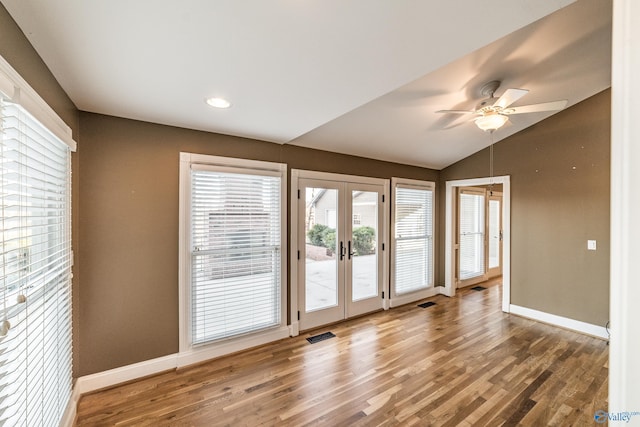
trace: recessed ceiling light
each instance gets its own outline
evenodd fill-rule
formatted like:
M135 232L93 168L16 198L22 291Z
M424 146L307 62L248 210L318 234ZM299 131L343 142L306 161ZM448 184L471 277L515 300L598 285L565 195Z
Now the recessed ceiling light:
M206 100L207 104L213 107L222 109L229 108L232 104L227 100L223 98L215 97L213 97Z

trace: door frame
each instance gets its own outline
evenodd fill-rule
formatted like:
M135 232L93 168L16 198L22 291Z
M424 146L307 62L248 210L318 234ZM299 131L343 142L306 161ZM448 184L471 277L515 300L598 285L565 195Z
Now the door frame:
M489 254L491 242L491 236L488 235L487 254L487 274L489 279L502 275L503 259L503 250L502 237L499 236L498 247L499 267L489 268ZM495 192L487 197L487 233L489 233L490 225L490 204L491 200L499 200L500 206L499 232L502 232L503 224L502 212L503 198L502 190L498 192Z
M510 296L510 176L489 177L446 181L445 206L445 279L444 294L451 297L455 295L456 290L455 275L454 222L456 221L455 190L458 187L480 186L492 184L502 184L503 201L502 208L503 232L503 273L502 286L503 290L502 307L503 312L509 312Z
M297 169L291 169L290 223L290 274L289 303L290 336L298 336L300 331L297 315L299 309L298 292L299 283L298 278L298 255L299 247L298 243L299 237L298 233L299 219L298 204L299 182L300 178L379 185L383 186L384 203L383 208L382 228L378 233L384 248L380 255L380 259L382 263L382 288L384 295L380 307L386 311L389 307L389 260L390 202L390 179L385 179L307 170Z

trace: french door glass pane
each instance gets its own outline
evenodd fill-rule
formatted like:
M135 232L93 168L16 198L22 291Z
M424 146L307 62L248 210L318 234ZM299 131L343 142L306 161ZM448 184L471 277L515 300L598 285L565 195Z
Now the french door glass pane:
M338 274L337 243L336 235L337 231L338 190L332 189L307 187L305 193L305 233L306 237L305 264L305 311L308 312L338 305Z
M429 190L397 187L395 193L395 272L394 283L395 293L399 294L411 292L429 287L432 282L432 264L433 260L432 231L432 204L433 192Z
M480 194L473 194L461 193L460 196L460 260L460 267L459 278L462 280L473 278L484 274L484 196Z
M495 268L500 266L500 200L489 200L489 251L488 268Z
M353 215L351 243L352 275L352 302L376 296L378 287L377 268L378 257L376 252L378 233L378 192L352 191L352 209Z

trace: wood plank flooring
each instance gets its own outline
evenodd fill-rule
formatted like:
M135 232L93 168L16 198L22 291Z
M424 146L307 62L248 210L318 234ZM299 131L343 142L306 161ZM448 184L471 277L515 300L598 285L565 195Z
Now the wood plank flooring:
M492 426L503 425L548 426L593 425L594 411L607 408L608 348L605 341L503 313L500 309L500 286L490 282L484 291L460 290L455 298L440 296L429 298L437 304L424 309L413 304L377 313L182 370L166 373L81 397L76 426L254 426L258 425L297 426L311 425L346 426ZM305 338L329 330L337 336L312 345Z

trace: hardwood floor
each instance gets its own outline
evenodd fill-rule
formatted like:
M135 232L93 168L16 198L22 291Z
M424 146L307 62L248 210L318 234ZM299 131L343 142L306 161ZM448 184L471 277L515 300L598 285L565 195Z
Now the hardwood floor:
M76 426L122 425L151 426L237 426L274 425L385 426L400 425L433 426L560 425L594 425L595 410L607 410L608 347L605 341L503 313L500 309L500 287L493 283L484 291L460 290L455 298L440 296L429 298L437 304L427 308L409 305L345 322L330 328L336 337L310 345L305 338L328 330L322 329L186 369L159 375L81 397Z

